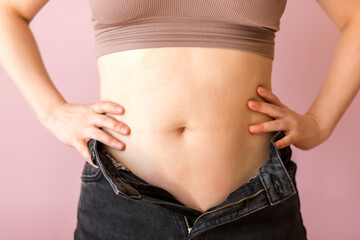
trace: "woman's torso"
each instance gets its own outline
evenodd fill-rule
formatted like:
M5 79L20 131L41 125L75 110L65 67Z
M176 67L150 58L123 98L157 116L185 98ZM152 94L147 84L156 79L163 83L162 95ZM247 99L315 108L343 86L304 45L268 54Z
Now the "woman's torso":
M129 126L131 130L130 135L125 136L108 129L103 129L126 144L126 148L123 152L102 144L100 145L135 174L151 184L165 189L185 205L203 212L209 208L223 202L230 193L253 177L268 158L269 144L272 133L251 134L248 130L248 125L271 120L269 116L249 109L246 102L251 99L264 101L256 94L256 86L261 85L271 90L272 59L251 52L224 48L173 47L169 48L150 48L118 52L98 57L98 64L101 82L101 100L109 100L124 106L126 112L121 115L108 114Z

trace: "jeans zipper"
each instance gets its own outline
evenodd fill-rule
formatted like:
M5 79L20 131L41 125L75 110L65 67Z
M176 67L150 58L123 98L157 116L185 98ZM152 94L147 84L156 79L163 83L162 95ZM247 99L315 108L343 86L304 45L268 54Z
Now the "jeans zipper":
M184 216L185 221L188 232L189 234L191 232L192 228L190 227L186 216Z
M265 188L263 188L259 190L259 191L254 194L243 198L237 201L223 206L208 212L206 212L200 215L194 222L193 227L199 219L204 216L208 214L213 213L220 210L228 207L231 206L242 203L244 201L253 198L257 196L264 191L265 191ZM184 216L186 224L188 229L188 232L189 234L192 229L193 228L190 228L187 220L185 216Z

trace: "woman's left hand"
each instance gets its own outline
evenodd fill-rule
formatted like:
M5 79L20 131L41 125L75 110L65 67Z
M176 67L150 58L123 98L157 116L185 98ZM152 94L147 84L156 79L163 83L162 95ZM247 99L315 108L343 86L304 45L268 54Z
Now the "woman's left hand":
M283 131L286 136L275 142L276 147L279 149L286 147L292 144L301 149L308 150L318 145L327 139L330 134L324 130L319 124L319 122L314 114L306 113L303 115L297 113L281 103L277 96L267 89L259 86L257 90L258 95L263 98L266 102L250 100L248 102L248 107L252 110L266 114L274 119L274 120L261 123L249 126L249 131L252 133Z

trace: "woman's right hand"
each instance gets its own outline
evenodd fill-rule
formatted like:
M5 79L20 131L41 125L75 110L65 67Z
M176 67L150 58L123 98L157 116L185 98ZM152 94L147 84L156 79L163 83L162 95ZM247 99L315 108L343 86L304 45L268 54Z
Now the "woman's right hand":
M75 147L85 159L88 163L97 168L97 166L92 163L87 143L91 139L97 140L118 150L124 150L126 144L99 128L107 128L115 131L123 135L128 135L130 132L130 128L123 123L109 116L105 115L105 113L118 114L123 114L125 111L123 106L110 101L101 101L93 104L77 104L65 103L60 105L53 109L42 123L48 129L62 142L67 145ZM120 131L125 126L126 132Z

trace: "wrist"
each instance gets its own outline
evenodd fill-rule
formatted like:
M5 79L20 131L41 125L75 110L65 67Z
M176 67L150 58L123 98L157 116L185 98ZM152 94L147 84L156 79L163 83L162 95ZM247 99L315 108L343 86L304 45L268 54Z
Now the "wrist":
M309 111L304 114L310 116L312 120L313 120L317 127L320 135L321 141L322 142L326 140L331 134L333 130L333 126L330 125L325 123L326 122L322 121L321 120L317 115Z
M38 117L41 123L45 126L47 126L48 125L50 120L53 115L54 110L55 110L59 107L67 103L63 98L62 100L61 100L57 102L52 104L47 110L43 111L43 113L38 115Z

